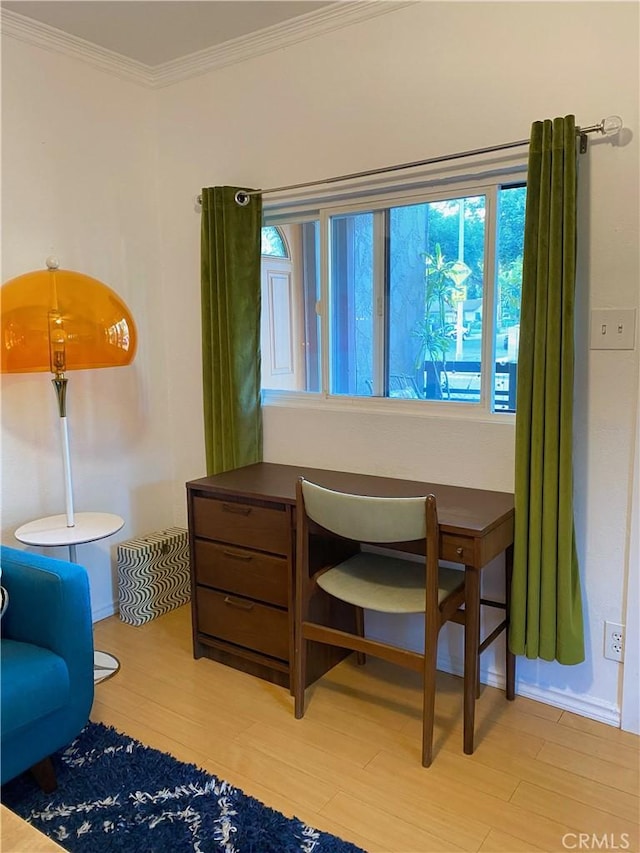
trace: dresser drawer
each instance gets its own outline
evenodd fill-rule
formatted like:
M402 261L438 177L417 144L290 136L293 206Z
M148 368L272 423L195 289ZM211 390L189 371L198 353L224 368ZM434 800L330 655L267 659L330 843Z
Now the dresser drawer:
M258 549L285 556L289 554L291 536L289 516L285 510L202 497L194 497L192 505L194 532L196 536Z
M284 607L288 607L288 564L285 558L214 543L206 540L195 539L195 564L196 582L222 590Z
M287 610L281 610L241 597L223 593L203 587L197 587L198 621L198 630L213 637L283 660L289 660L288 623Z
M450 534L443 534L442 537L440 557L445 560L461 563L468 565L475 565L474 554L474 539Z

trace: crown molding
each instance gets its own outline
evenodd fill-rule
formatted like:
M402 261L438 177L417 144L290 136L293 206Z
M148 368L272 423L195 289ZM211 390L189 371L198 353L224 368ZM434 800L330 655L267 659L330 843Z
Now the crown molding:
M80 60L106 72L148 88L166 87L180 81L281 49L299 42L309 39L416 4L420 0L359 0L354 3L336 2L327 7L261 30L156 66L150 66L9 10L2 8L0 16L0 32L21 41Z
M288 47L296 43L309 39L415 4L418 0L360 0L356 3L336 2L327 7L259 31L157 66L153 68L154 86L161 87L220 68Z
M23 42L85 62L103 71L146 87L153 87L153 73L151 68L143 63L133 60L78 37L9 10L3 8L0 13L0 32Z

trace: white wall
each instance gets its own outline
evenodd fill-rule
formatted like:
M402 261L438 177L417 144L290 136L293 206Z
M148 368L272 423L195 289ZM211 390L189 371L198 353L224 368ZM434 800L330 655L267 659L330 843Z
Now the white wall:
M587 662L571 669L540 662L518 661L519 691L614 722L619 716L622 666L602 658L602 620L624 621L631 459L637 388L637 353L589 352L587 334L589 308L638 305L638 7L630 3L422 3L150 93L72 62L8 40L3 56L3 88L7 88L12 123L3 116L3 157L12 172L3 189L5 279L39 265L53 247L66 265L100 277L124 295L140 324L141 352L133 367L88 375L81 403L92 433L73 439L80 508L98 508L126 515L129 534L185 521L184 481L204 474L200 357L199 216L193 201L202 186L225 184L272 187L527 137L532 120L573 112L581 124L619 112L627 129L621 145L595 141L582 164L578 301L576 437L576 520L586 610ZM473 424L446 418L403 417L269 407L265 412L265 459L460 483L505 491L513 486L513 426L505 422ZM58 452L45 415L34 425L29 412L42 401L43 376L6 378L2 454L14 457L5 463L3 493L5 542L19 522L59 509L60 496L47 486ZM455 625L441 650L454 667L460 654ZM41 120L51 103L64 104L68 122ZM105 463L93 458L98 438L110 446ZM150 191L155 177L159 185L157 230ZM86 192L93 185L100 194L88 217ZM485 678L499 679L500 665L488 658ZM103 411L95 382L116 412ZM55 215L61 192L66 195L62 216ZM34 194L45 211L34 209Z
M164 380L168 355L163 329L167 319L161 290L156 203L156 143L154 129L155 101L149 92L68 58L3 37L2 54L2 281L44 266L47 255L58 255L61 266L94 276L114 289L130 307L140 333L137 359L127 368L70 372L67 398L76 511L109 511L125 517L125 527L111 539L78 547L78 559L89 568L94 619L112 613L117 592L113 568L116 542L171 524L173 517L170 494L174 475L170 446L167 389ZM49 374L2 375L2 541L17 546L12 532L25 521L65 511L56 401ZM64 548L48 552L66 558L68 551Z
M161 208L163 232L172 235L163 270L169 281L182 279L192 286L174 292L173 310L194 331L199 321L198 270L199 217L193 213L192 199L202 186L224 183L268 188L527 137L532 120L575 112L578 123L591 124L612 113L620 113L628 130L621 146L596 141L582 164L580 262L578 301L576 439L576 518L584 590L588 659L583 665L569 668L541 662L518 661L520 689L607 720L618 719L621 666L602 658L603 620L623 621L625 562L637 353L589 352L587 334L589 307L638 305L637 209L638 157L638 9L633 4L599 3L423 3L170 87L163 94L159 116L160 166L164 181ZM513 426L503 423L477 425L454 420L270 407L263 412L266 460L445 481L505 491L513 487ZM177 468L187 479L202 471L200 372L185 370L199 358L199 341L194 334L181 353L182 379L173 389L172 412L195 414L189 437L178 450ZM443 647L455 667L460 651L455 625ZM499 667L488 657L486 677ZM370 619L369 630L383 631L384 627ZM416 642L410 630L406 642Z
M638 603L640 599L640 394L636 414L635 451L632 498L630 508L629 567L626 594L627 598L624 676L621 707L621 728L640 735L640 626L638 618Z

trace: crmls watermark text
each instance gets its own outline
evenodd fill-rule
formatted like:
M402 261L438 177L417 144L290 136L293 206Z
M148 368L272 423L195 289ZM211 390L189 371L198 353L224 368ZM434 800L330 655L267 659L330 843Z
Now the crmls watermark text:
M570 850L630 850L629 833L621 833L618 835L611 833L600 834L592 833L566 833L562 838L562 844L565 849Z

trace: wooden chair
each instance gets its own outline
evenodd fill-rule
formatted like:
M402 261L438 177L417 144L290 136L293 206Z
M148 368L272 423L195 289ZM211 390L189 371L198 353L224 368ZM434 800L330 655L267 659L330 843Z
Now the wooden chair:
M460 607L465 603L465 571L438 566L439 528L435 495L412 498L389 498L362 496L333 491L300 478L297 484L297 540L294 615L293 687L296 719L304 715L304 695L307 678L307 641L313 641L357 652L360 664L368 654L423 673L423 720L422 765L428 767L432 763L436 672L437 644L440 627L449 620L461 621ZM393 613L425 613L425 643L423 654L364 637L364 609ZM318 601L328 597L355 606L355 618L352 631L329 625L317 617L328 612ZM326 549L309 548L310 536L341 537L346 549L347 559L323 561L317 566L316 552L327 553ZM361 549L363 543L389 548L411 542L419 542L424 561L417 562Z

